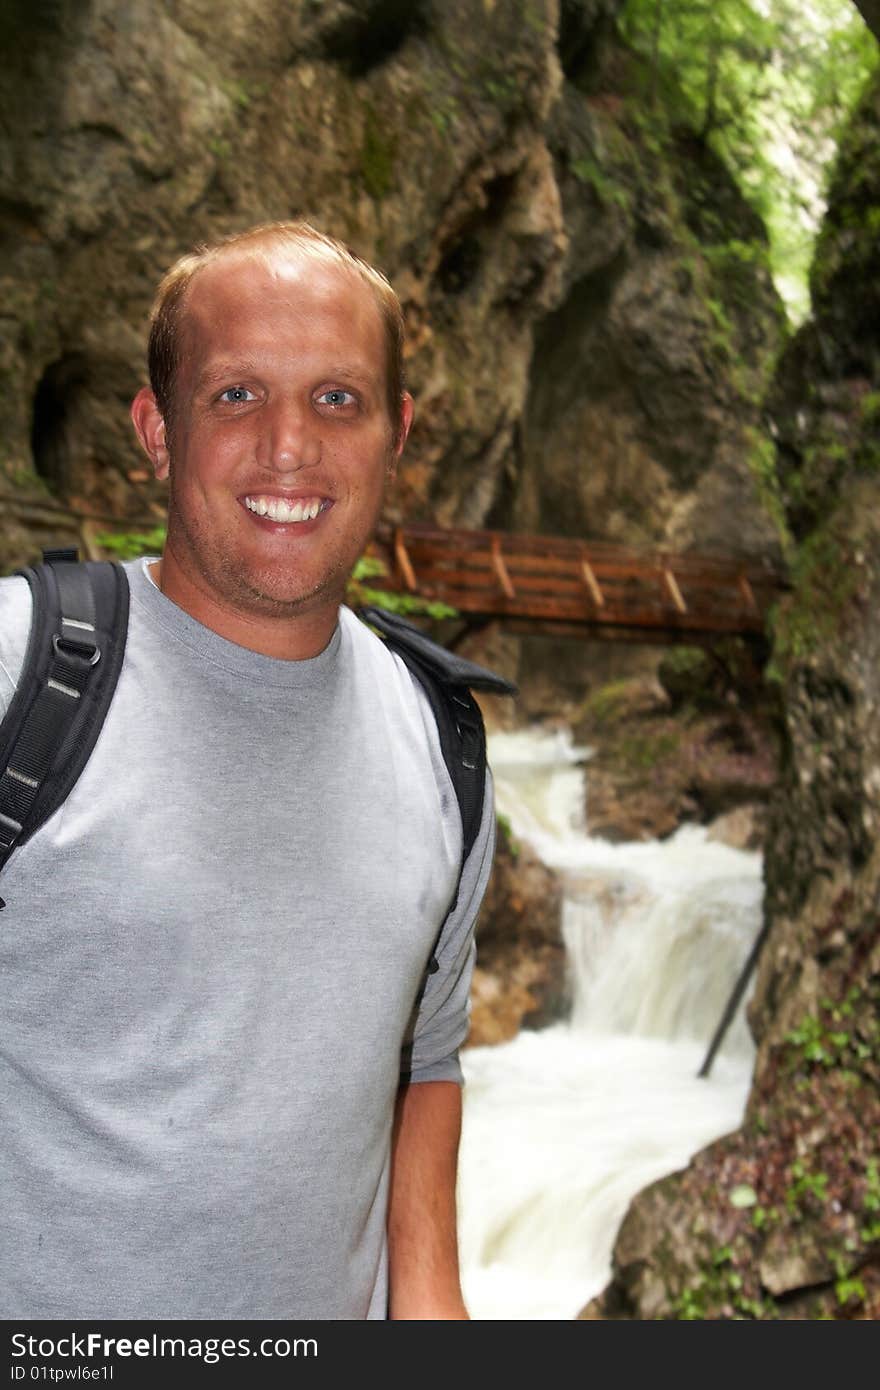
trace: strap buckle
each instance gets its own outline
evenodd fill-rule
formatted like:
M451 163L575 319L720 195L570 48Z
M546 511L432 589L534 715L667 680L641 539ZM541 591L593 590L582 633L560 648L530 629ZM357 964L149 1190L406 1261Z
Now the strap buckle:
M22 824L12 818L0 813L0 851L6 851L12 848L21 833L23 828Z
M55 655L68 659L72 657L78 660L85 660L89 666L94 667L101 658L101 651L96 642L57 633L52 637L52 645Z
M480 715L471 699L464 699L453 692L451 699L463 712L455 714L455 728L462 742L461 760L463 766L472 771L477 771L481 748Z

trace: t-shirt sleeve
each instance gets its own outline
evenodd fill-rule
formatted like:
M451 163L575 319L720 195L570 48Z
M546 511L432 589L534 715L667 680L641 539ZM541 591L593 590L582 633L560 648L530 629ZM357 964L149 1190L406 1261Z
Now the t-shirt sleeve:
M30 590L27 580L20 576L8 576L0 579L0 719L5 714L10 704L20 677L26 650L31 618L31 603Z
M458 1050L468 1034L470 1013L470 990L475 958L474 929L493 863L496 831L493 780L487 766L483 811L479 832L463 869L456 901L444 924L434 955L438 969L426 976L425 985L414 1010L407 1041L402 1049L401 1080L416 1082L443 1080L463 1082Z

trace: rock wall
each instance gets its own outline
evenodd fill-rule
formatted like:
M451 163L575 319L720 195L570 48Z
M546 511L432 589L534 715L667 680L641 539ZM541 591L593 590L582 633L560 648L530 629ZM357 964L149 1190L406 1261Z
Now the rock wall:
M785 353L768 409L777 443L781 494L796 549L791 571L795 586L776 623L773 670L781 685L785 719L784 765L770 808L765 851L765 931L749 1018L759 1051L743 1128L698 1154L687 1170L650 1187L634 1201L617 1237L612 1282L582 1317L833 1318L876 1320L880 1314L880 874L880 425L880 241L880 84L878 80L867 94L842 144L812 275L813 318Z
M713 158L644 103L639 67L614 34L619 0L183 0L49 0L37 6L10 0L15 38L0 58L0 229L4 312L0 320L2 488L6 502L0 568L7 569L43 543L77 538L55 501L135 525L162 517L163 490L147 476L128 424L127 403L142 380L146 313L155 284L171 259L197 241L275 217L306 216L382 265L402 294L409 332L408 372L417 403L416 424L388 516L545 529L621 540L771 552L778 542L754 486L756 399L779 328L779 310L766 270L764 232Z

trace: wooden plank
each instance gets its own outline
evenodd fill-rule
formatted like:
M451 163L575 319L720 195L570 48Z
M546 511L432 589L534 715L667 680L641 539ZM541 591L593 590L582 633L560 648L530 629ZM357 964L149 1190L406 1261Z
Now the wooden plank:
M582 547L579 551L566 555L553 554L533 555L518 551L507 539L504 550L505 564L512 583L518 574L545 573L549 576L567 573L586 558L598 580L616 577L647 577L648 582L655 582L669 567L668 561L647 563L639 557L632 556L612 561L602 556L596 557L589 548ZM492 547L482 551L462 551L438 545L428 546L408 538L408 547L414 562L418 566L434 564L468 570L492 569ZM688 583L729 586L742 571L739 565L710 571L696 567L685 567L677 556L674 564L679 577ZM759 571L751 573L752 581L760 585L772 584L772 580Z
M516 596L515 591L508 574L501 551L501 543L499 535L494 535L491 542L491 557L493 569L507 598L513 600Z
M663 575L665 584L675 605L679 612L683 613L687 612L687 607L673 573L670 569L665 569Z
M524 555L553 555L577 557L585 550L594 566L603 560L631 564L635 561L643 565L663 568L668 562L667 553L647 547L623 547L603 542L518 532L504 533L453 528L446 529L422 523L412 523L404 528L408 545L412 549L417 546L439 546L447 553L453 551L489 550L491 537L496 534L502 536L508 565L514 551ZM678 574L694 570L729 575L734 570L747 572L750 576L763 575L772 583L778 583L782 578L772 565L744 562L742 557L728 557L685 550L675 556L675 567Z
M394 555L397 566L402 574L407 587L412 592L417 591L418 587L414 571L411 564L404 541L401 528L397 528L394 535Z
M586 642L612 642L643 645L668 646L680 645L709 646L717 634L704 632L684 631L662 631L604 623L584 624L561 622L554 623L526 618L505 618L502 624L504 631L514 634L569 638Z
M592 568L586 558L582 558L581 563L581 572L596 607L601 609L605 604L605 599Z
M759 611L753 590L746 575L741 573L738 577L737 583L740 592L747 606L751 611L756 613Z
M451 589L437 592L430 596L444 599L463 613L477 613L489 617L522 616L589 623L611 622L619 624L674 629L684 628L702 631L760 631L764 628L759 618L738 611L707 613L690 610L683 615L670 606L662 607L642 603L626 605L607 603L600 611L590 604L585 592L579 602L544 596L518 593L515 602L496 594L460 592Z
M743 607L736 587L720 586L694 591L686 605L677 587L672 592L657 583L657 576L653 574L610 580L606 578L600 583L590 566L592 578L602 600L627 599L640 596L671 610L686 611L688 607L723 607L738 610ZM578 568L556 576L516 573L508 574L516 593L578 596L588 589L594 602L597 598L584 571L583 560ZM424 590L493 591L497 586L496 574L491 571L463 571L419 564L419 587ZM676 590L681 602L674 601Z

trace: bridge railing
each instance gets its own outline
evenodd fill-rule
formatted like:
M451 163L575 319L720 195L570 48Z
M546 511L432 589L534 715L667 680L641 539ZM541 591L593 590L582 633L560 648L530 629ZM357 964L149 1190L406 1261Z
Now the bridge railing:
M388 587L449 603L469 617L517 619L546 627L587 626L594 628L674 631L684 634L711 633L763 634L770 605L786 586L785 577L771 565L731 556L628 549L608 544L532 534L453 529L413 524L379 529L373 548L389 569Z

